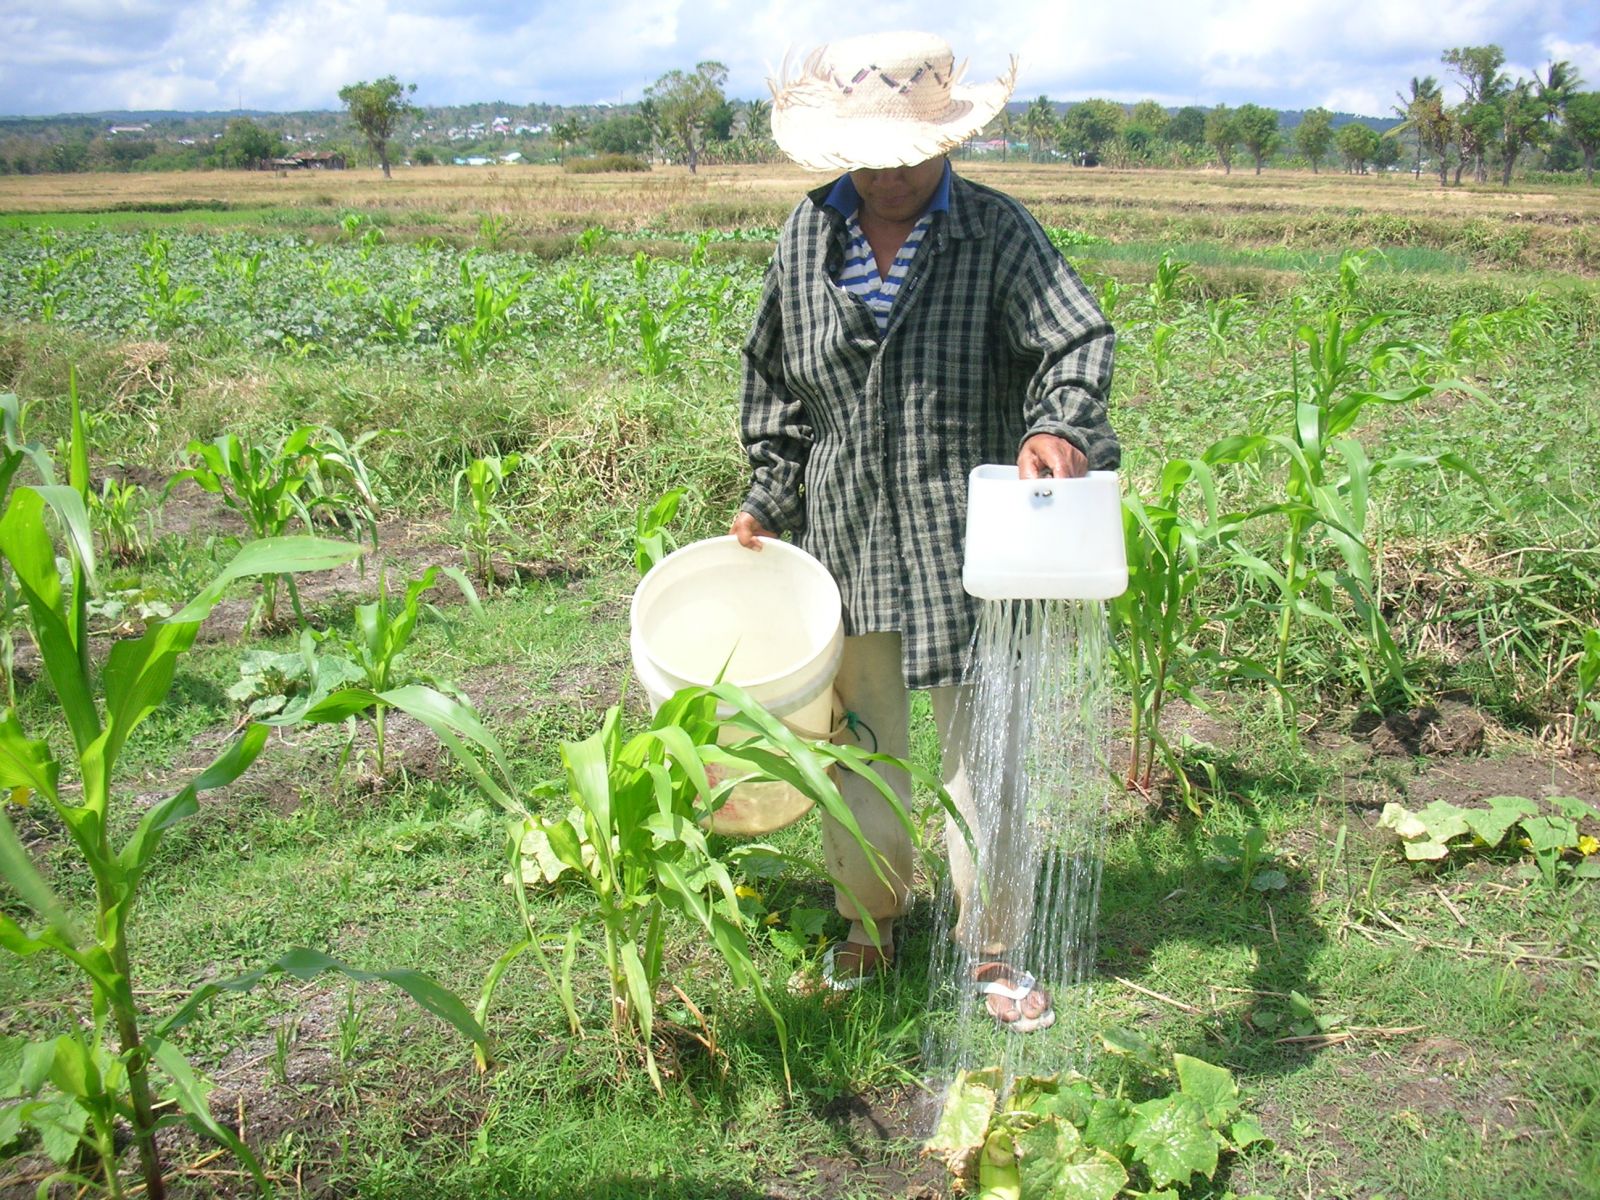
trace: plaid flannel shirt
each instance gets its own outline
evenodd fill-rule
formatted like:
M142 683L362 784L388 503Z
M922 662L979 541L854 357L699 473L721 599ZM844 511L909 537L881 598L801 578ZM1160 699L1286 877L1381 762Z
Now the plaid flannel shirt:
M979 603L961 587L968 473L980 463L1014 463L1024 440L1038 433L1056 434L1083 450L1091 469L1115 469L1121 452L1107 418L1114 331L1084 286L1020 202L956 175L947 213L939 213L916 255L882 337L867 305L834 282L845 251L845 221L824 205L830 186L811 192L787 220L768 269L753 330L746 344L740 432L753 472L744 510L776 533L788 533L829 568L840 586L847 635L900 631L907 686L921 688L960 683Z

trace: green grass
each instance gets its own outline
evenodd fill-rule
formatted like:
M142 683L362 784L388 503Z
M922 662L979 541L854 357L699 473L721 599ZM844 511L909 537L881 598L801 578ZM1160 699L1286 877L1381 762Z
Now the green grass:
M338 227L338 214L334 209L297 207L233 207L218 202L219 207L184 207L169 211L138 209L115 209L87 212L12 213L0 214L0 230L50 230L71 231L94 230L178 230L183 231L245 229L300 230L316 227Z
M1209 242L1164 242L1134 241L1071 247L1071 256L1095 263L1128 263L1155 264L1165 253L1201 268L1248 267L1301 273L1336 270L1341 252L1274 248L1229 247ZM1457 275L1472 269L1471 259L1461 254L1425 247L1392 247L1383 250L1373 258L1373 270L1406 274Z

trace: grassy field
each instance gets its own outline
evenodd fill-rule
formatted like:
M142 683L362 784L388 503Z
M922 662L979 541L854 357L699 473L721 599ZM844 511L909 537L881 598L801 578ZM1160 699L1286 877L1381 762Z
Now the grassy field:
M1313 394L1312 336L1349 339L1331 399L1372 393L1310 489L1298 488L1282 440L1248 456L1211 455L1219 512L1256 515L1201 538L1163 726L1169 748L1149 788L1119 789L1110 816L1089 1024L1230 1068L1268 1137L1185 1194L1416 1200L1600 1197L1600 902L1579 848L1543 861L1516 843L1410 864L1380 812L1509 796L1600 804L1599 729L1579 685L1599 621L1600 192L1437 188L1404 176L1107 172L1012 164L971 171L1028 201L1110 312L1120 333L1113 410L1129 490L1153 502L1164 468L1236 436L1295 438L1294 403ZM93 494L109 479L137 489L92 507L102 554L91 657L197 593L249 535L216 495L171 480L191 442L231 433L264 445L302 422L360 436L390 595L431 564L468 566L473 533L455 478L475 457L520 455L483 535L482 621L441 586L405 660L410 671L461 690L505 748L520 796L545 816L563 813L561 745L595 733L608 706L647 722L626 649L637 514L672 488L686 489L672 532L681 541L723 532L745 483L736 437L738 359L772 232L812 178L772 167L606 178L531 168L285 176L230 174L0 178L0 388L27 404L24 437L64 448L73 375L86 410ZM608 984L597 954L578 954L575 1034L553 984L527 955L512 962L485 1017L498 1065L480 1074L468 1043L383 984L283 977L207 1004L174 1040L215 1086L210 1098L289 1195L379 1197L919 1197L944 1194L943 1168L917 1153L934 1115L918 1068L935 878L921 878L893 975L880 986L825 1000L787 983L814 958L829 889L799 871L740 874L757 966L788 1029L789 1088L772 1023L686 919L667 923L655 1048L665 1085L653 1089L636 1045L610 1036ZM369 725L275 730L254 766L170 831L146 880L132 945L138 1002L153 1020L191 991L305 945L365 968L415 966L470 1000L525 927L507 876L504 818L422 724L394 717L381 774ZM207 622L163 703L126 744L115 775L117 834L213 760L248 719L234 689L247 651L295 651L297 624L247 629L257 589L238 583ZM0 1039L50 1038L92 1023L87 991L63 960L41 953L0 967ZM58 816L39 802L6 810L42 874L81 916L94 886ZM19 726L63 746L68 732L14 600L5 625ZM346 635L379 586L372 565L303 577L299 590L311 628ZM176 1195L249 1194L236 1162L176 1130L167 1146ZM0 1125L0 1196L29 1196L53 1168L39 1137ZM1099 1085L1143 1101L1171 1084L1128 1058L1095 1052L1085 1067ZM525 892L554 949L587 900L571 882ZM1285 557L1294 505L1339 503L1348 521L1363 497L1353 543L1322 514ZM813 854L814 820L776 836L778 851ZM1242 865L1227 848L1255 831L1268 858ZM931 718L918 708L916 756L934 766ZM0 911L30 930L38 923L8 890ZM1178 509L1200 529L1205 508L1191 489ZM17 1052L0 1041L0 1097Z

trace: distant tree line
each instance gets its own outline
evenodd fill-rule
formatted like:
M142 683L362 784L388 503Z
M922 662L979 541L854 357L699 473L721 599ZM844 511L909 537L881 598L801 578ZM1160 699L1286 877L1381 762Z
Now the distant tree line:
M1435 76L1413 77L1388 118L1359 118L1321 108L1290 114L1252 103L1169 109L1151 98L1129 105L1097 97L1063 105L1043 96L1008 106L960 152L1123 168L1205 166L1306 167L1317 173L1333 162L1355 174L1401 169L1436 172L1441 185L1460 184L1467 170L1481 184L1496 172L1504 185L1518 166L1568 173L1583 168L1590 183L1600 139L1600 92L1582 91L1583 80L1569 62L1557 61L1528 80L1505 73L1501 46L1449 48L1440 57L1462 94L1453 104ZM628 155L686 166L784 161L770 135L771 103L727 98L725 65L712 61L663 74L634 105L568 107L495 103L421 109L410 102L416 87L389 77L340 89L347 113L241 116L216 129L217 119L173 114L144 133L114 132L79 118L0 121L0 173L238 167L282 155L295 138L389 169L391 146L397 159L425 165L477 156L560 162L574 155Z

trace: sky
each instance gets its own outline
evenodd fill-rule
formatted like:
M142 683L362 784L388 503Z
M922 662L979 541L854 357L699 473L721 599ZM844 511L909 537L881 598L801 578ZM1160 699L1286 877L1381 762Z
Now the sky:
M739 98L767 97L767 80L785 60L831 38L872 30L924 29L946 37L974 80L1000 76L1014 53L1021 59L1016 98L1155 100L1170 105L1253 102L1287 110L1317 106L1369 116L1386 116L1413 76L1450 77L1439 56L1446 47L1495 43L1506 50L1508 71L1526 76L1552 59L1571 61L1591 90L1600 90L1600 3L1595 0L1110 0L1002 0L998 5L942 0L878 0L870 27L850 21L847 6L801 0L200 0L0 0L0 116L164 109L285 111L336 109L341 85L391 74L418 85L414 100L423 105L485 102L578 104L632 102L665 71L711 59L729 67L728 95Z

